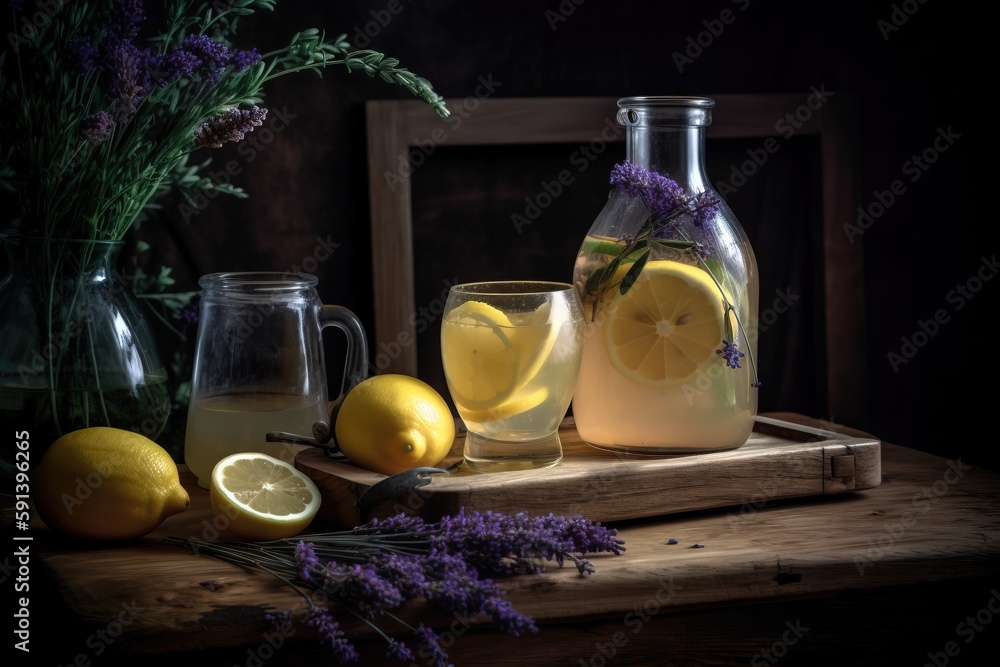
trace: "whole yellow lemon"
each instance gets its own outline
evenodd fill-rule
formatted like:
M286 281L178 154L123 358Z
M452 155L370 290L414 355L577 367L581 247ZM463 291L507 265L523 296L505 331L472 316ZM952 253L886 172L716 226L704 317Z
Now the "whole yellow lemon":
M384 374L368 378L351 389L342 403L335 425L335 435L341 450L353 463L366 469L386 475L392 475L412 468L437 465L446 457L455 439L455 421L445 400L434 388L417 378L399 374Z
M141 434L110 427L90 427L70 432L57 439L45 453L32 477L35 508L48 526L64 534L94 540L111 541L138 538L155 529L167 517L185 510L190 503L189 494L180 484L177 466L167 451Z

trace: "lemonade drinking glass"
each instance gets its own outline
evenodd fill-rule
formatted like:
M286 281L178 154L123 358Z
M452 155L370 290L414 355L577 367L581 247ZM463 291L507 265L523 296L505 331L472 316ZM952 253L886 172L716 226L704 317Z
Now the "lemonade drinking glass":
M446 302L441 331L442 362L448 389L467 430L464 452L465 463L477 471L491 471L542 468L556 465L563 459L558 430L571 401L580 368L583 345L583 314L579 298L571 284L539 281L497 281L454 285Z

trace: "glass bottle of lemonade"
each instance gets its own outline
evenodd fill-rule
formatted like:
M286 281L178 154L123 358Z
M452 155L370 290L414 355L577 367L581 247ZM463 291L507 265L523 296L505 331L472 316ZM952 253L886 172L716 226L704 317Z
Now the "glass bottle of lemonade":
M636 453L660 454L731 449L743 445L750 436L757 410L756 344L757 340L758 278L756 261L748 239L731 210L713 189L704 169L704 130L711 122L712 99L683 97L630 97L619 100L618 120L626 127L626 161L615 166L610 179L612 192L581 246L572 277L584 307L585 337L582 365L572 403L573 414L581 439L600 448Z

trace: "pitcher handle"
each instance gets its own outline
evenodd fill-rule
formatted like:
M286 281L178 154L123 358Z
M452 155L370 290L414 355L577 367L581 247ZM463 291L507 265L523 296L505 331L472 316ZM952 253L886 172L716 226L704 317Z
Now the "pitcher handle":
M368 348L366 334L360 321L354 313L345 307L333 305L323 305L320 310L319 319L321 330L333 326L343 331L347 339L347 351L340 391L329 403L330 427L332 431L341 404L348 392L355 386L367 378L368 366Z

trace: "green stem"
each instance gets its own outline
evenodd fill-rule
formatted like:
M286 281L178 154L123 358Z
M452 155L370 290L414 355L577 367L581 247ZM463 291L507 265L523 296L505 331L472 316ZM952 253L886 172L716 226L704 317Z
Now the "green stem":
M722 296L726 312L732 311L734 315L741 334L746 342L746 346L748 358L754 378L753 386L759 386L759 379L751 342L747 335L738 310L730 304L726 297L725 291L710 269L702 256L697 252L691 250L690 252L695 256L705 271L711 278ZM679 230L678 231L683 237L683 232ZM690 239L684 239L690 242Z

